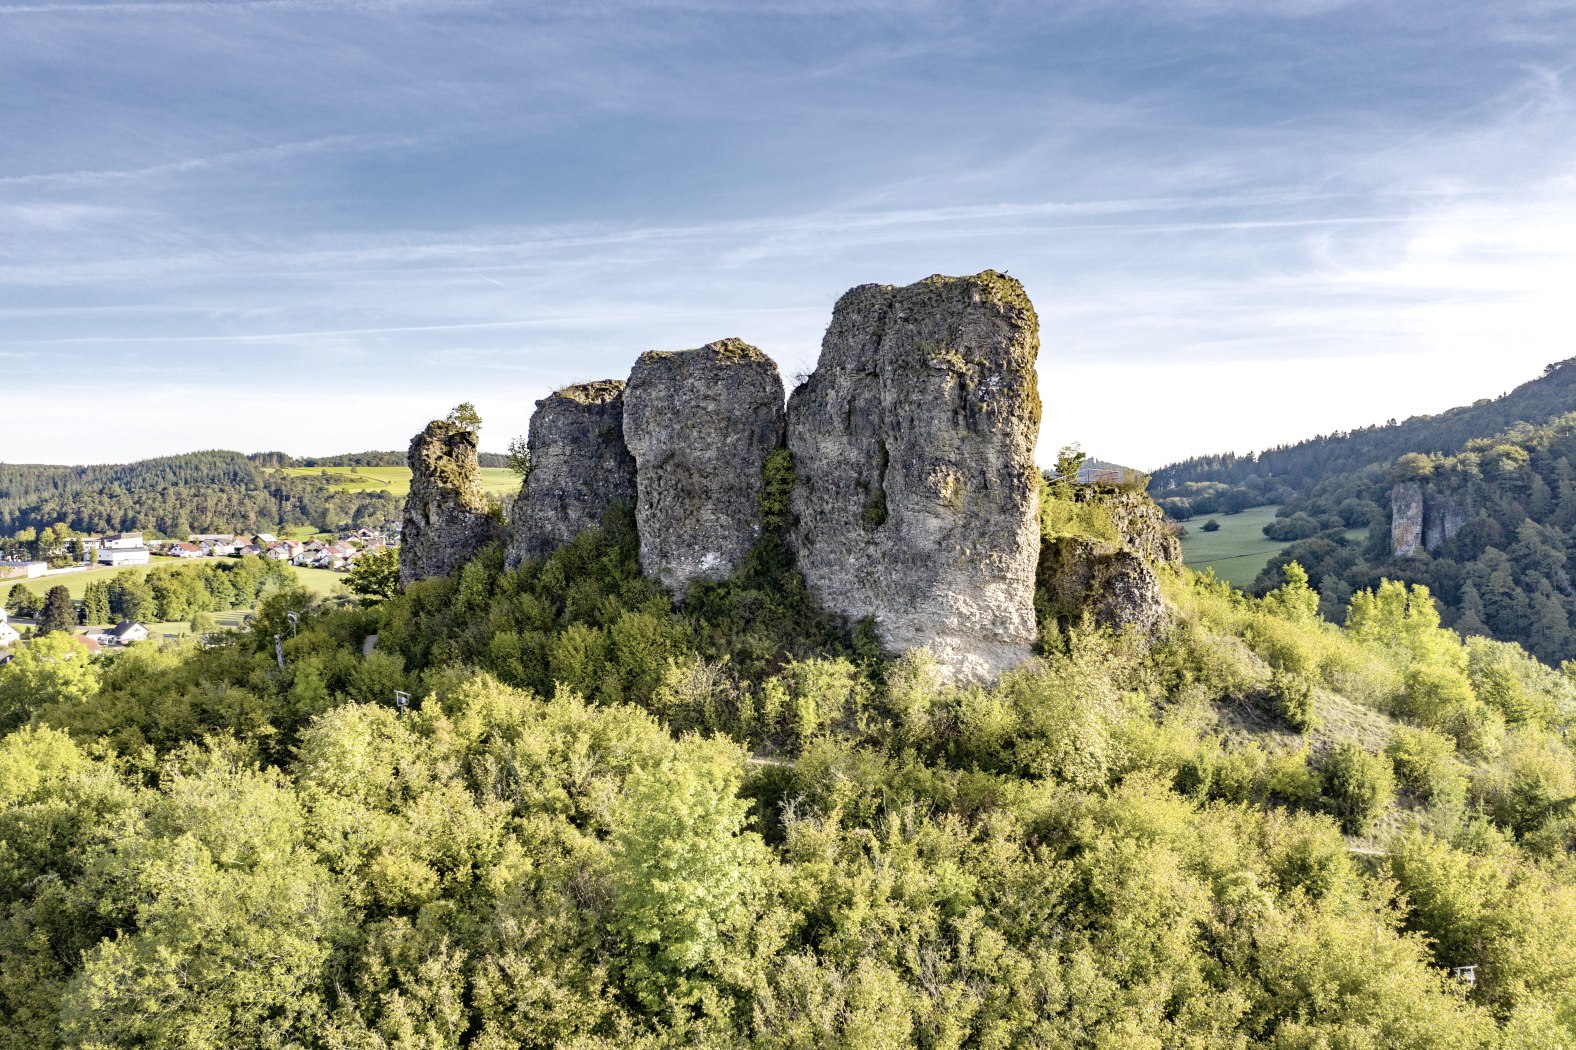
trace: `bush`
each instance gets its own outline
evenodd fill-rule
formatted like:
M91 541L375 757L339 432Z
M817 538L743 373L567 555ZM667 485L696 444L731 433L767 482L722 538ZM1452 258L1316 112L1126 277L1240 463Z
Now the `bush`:
M1271 684L1271 693L1274 699L1277 713L1288 727L1299 733L1305 733L1319 724L1315 708L1315 698L1313 686L1303 676L1276 671Z
M1214 532L1220 529L1220 523L1212 517L1201 526L1201 530L1205 532Z
M1464 800L1467 782L1463 772L1464 767L1456 757L1456 746L1453 740L1431 729L1411 727L1399 727L1384 750L1400 783L1428 802L1458 804Z
M1353 742L1345 742L1336 746L1325 759L1322 769L1325 800L1346 834L1361 835L1371 830L1377 817L1392 800L1394 792L1394 779L1389 762L1379 756L1372 755Z

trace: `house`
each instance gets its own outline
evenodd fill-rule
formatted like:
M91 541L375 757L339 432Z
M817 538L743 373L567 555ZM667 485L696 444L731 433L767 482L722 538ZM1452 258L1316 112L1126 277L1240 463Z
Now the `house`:
M135 621L123 621L108 632L112 643L123 646L146 640L151 636L148 629L140 623Z
M287 562L291 559L291 555L287 546L282 544L278 544L269 548L264 552L264 556L271 560Z
M75 639L79 642L88 650L90 654L98 654L102 652L102 646L100 642L93 637L88 635L77 635Z
M252 538L252 542L259 547L268 547L278 542L277 535L266 533L260 533Z
M180 558L196 558L203 557L204 553L198 545L190 542L177 542L169 543L165 549L167 554Z
M133 533L127 532L104 536L98 541L100 549L138 549L146 546L142 533Z
M263 549L253 544L245 544L238 549L236 553L240 556L256 556L264 553Z
M47 562L40 561L0 559L0 579L32 579L44 576L48 568Z
M198 545L208 556L217 557L232 556L242 549L242 544L233 537L215 537L201 540Z
M14 643L20 639L20 634L14 628L9 625L7 615L3 608L0 608L0 648L4 648Z

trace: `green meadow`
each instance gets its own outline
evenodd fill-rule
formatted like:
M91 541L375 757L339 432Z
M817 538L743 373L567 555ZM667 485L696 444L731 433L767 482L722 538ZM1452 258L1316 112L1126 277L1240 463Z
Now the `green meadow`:
M1184 564L1197 571L1213 569L1217 576L1242 589L1248 588L1273 555L1289 544L1266 538L1261 529L1275 518L1275 505L1267 505L1246 509L1238 513L1196 517L1186 523L1187 534L1181 538ZM1202 532L1202 525L1211 517L1220 523L1220 529L1213 532Z
M56 585L65 585L73 600L81 601L89 582L107 581L126 568L130 568L145 572L159 565L202 564L201 561L186 562L170 558L157 558L150 566L118 567L106 567L77 571L30 580L0 580L0 596L7 592L14 583L24 583L34 592L43 594ZM346 574L324 569L291 567L301 585L313 593L324 596L333 595ZM215 617L225 617L230 613L218 613Z

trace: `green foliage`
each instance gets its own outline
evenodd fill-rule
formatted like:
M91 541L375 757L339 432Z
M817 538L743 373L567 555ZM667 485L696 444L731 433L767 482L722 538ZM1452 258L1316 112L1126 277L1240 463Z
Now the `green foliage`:
M1304 677L1277 671L1271 682L1271 692L1278 715L1287 726L1296 732L1305 733L1320 724L1317 715L1314 689L1311 683Z
M1394 779L1389 762L1379 756L1371 754L1355 743L1344 742L1334 747L1321 766L1325 794L1331 810L1346 833L1360 836L1371 831L1376 818L1391 801L1394 791Z
M400 585L398 548L386 547L379 549L366 551L354 562L345 580L346 586L367 604L394 597L399 591Z
M40 634L73 630L77 623L76 610L68 589L62 585L56 585L48 591L37 618L37 627Z
M479 432L482 426L482 421L473 403L465 402L454 407L445 417L445 421L458 429L474 434Z
M1464 765L1457 759L1455 742L1447 736L1426 728L1402 726L1395 731L1385 749L1400 785L1415 792L1425 801L1447 805L1458 805L1466 799L1467 780Z

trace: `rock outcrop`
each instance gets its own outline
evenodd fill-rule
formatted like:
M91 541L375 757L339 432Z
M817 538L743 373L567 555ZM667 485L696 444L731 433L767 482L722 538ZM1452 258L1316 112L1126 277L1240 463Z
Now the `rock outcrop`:
M407 460L413 474L404 510L400 552L400 578L404 584L431 577L451 575L472 558L480 548L500 537L502 531L481 486L477 454L478 440L476 432L446 420L433 420L410 444Z
M782 443L784 430L784 389L776 366L760 349L730 338L691 351L643 353L635 365L624 394L623 435L636 464L636 514L642 569L680 598L692 582L719 580L733 573L761 533L762 463Z
M537 402L527 438L531 467L513 507L507 565L511 569L526 560L544 558L588 528L599 526L608 510L620 505L633 507L636 499L636 466L623 437L624 382L609 380L568 386Z
M1424 545L1424 503L1422 487L1418 482L1405 482L1394 486L1391 495L1393 552L1397 556L1412 556Z
M1096 625L1153 634L1166 623L1168 616L1156 569L1181 564L1180 542L1163 512L1145 493L1096 485L1080 485L1061 489L1062 497L1088 508L1081 531L1056 533L1048 521L1038 560L1036 584L1040 615L1065 628L1081 621L1087 613ZM1048 517L1056 503L1046 503Z
M1017 280L990 271L971 277L935 276L906 287L867 285L850 290L837 303L815 371L789 400L788 445L795 463L791 539L808 586L820 605L851 618L872 617L879 640L891 652L926 646L953 680L987 680L1028 658L1036 636L1033 595L1039 541L1039 479L1034 460L1041 410L1036 381L1037 316Z

